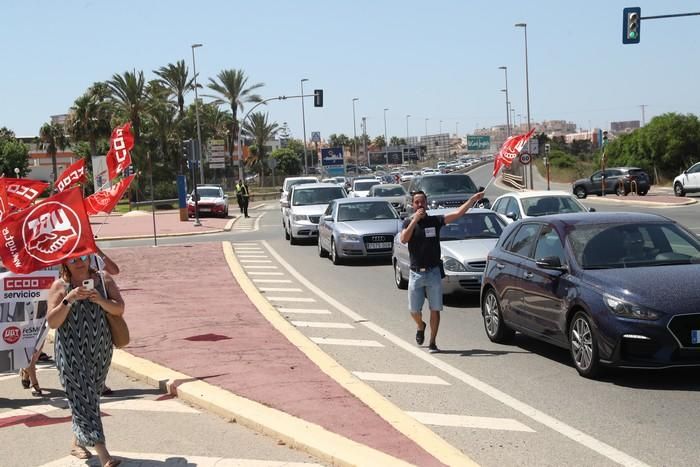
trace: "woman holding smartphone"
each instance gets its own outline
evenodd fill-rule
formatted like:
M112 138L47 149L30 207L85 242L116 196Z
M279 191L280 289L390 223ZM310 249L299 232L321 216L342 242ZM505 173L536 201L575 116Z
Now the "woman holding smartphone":
M56 330L55 357L61 383L65 389L72 415L73 443L70 454L80 459L88 459L92 454L85 447L94 446L102 466L113 467L119 465L120 461L112 458L107 449L100 414L100 398L112 358L112 338L106 314L121 315L124 311L124 304L117 286L111 276L105 274L104 278L90 267L89 254L66 260L61 266L58 280L51 287L48 300L48 326Z

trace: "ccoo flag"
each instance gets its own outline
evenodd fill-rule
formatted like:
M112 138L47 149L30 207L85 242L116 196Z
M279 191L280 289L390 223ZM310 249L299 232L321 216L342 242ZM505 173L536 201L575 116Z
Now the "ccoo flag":
M123 125L114 129L110 139L110 147L106 158L108 170L108 176L111 181L119 174L123 172L127 167L131 165L131 157L130 152L133 148L134 144L134 137L131 131L131 123L128 122Z
M496 176L502 166L508 167L512 164L513 160L517 157L524 146L533 134L535 130L534 128L527 133L511 136L504 142L495 159L494 164L493 176Z

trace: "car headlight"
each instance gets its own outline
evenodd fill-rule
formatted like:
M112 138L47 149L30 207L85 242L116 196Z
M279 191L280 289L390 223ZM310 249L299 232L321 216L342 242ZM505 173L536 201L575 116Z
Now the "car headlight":
M429 206L432 209L437 209L439 206L438 202L434 201L430 201Z
M606 304L614 314L621 317L644 320L655 320L659 318L658 313L634 304L629 303L617 298L608 295L604 295L603 298Z
M467 271L463 264L456 259L451 257L444 257L443 262L444 270L452 272L467 272Z
M357 235L351 234L340 234L339 237L340 241L345 242L351 242L349 243L356 242L360 242L361 238Z
M306 221L310 220L309 219L307 215L296 215L296 214L292 216L292 220L295 222Z

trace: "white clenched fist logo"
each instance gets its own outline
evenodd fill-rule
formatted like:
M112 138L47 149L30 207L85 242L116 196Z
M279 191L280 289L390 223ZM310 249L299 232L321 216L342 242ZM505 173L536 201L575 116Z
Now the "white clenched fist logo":
M34 258L45 263L59 261L69 256L77 246L80 238L80 223L77 215L70 207L58 202L46 202L36 207L27 217L23 226L23 236L27 251Z

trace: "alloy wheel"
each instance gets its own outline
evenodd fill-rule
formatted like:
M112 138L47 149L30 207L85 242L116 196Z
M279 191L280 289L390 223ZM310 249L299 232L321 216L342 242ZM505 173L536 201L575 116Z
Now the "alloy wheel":
M593 358L593 342L592 333L588 322L583 317L577 317L572 326L571 337L571 345L572 353L576 366L584 372L590 368Z
M489 293L485 299L484 308L484 315L485 327L488 334L491 338L497 334L500 323L498 308L498 304L495 296L493 293Z

